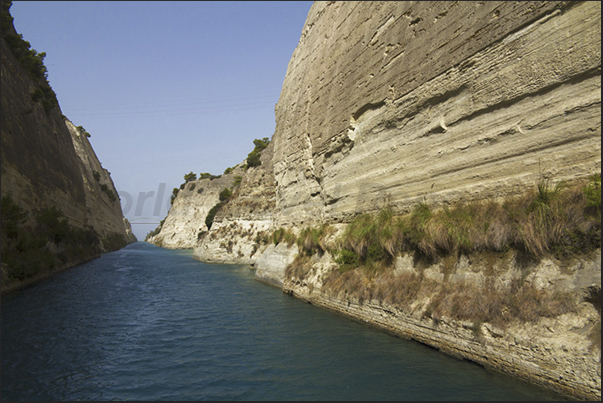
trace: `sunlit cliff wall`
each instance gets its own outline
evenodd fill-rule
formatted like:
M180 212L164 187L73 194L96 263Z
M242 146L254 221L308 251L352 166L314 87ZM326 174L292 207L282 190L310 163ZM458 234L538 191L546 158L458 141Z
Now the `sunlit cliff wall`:
M316 2L310 11L298 45L291 58L276 111L274 171L277 184L276 215L277 224L345 221L355 214L375 210L387 204L401 212L420 201L439 206L461 200L493 199L523 192L543 176L561 180L573 180L600 170L600 6L594 2Z
M341 234L356 216L390 207L395 215L407 213L421 201L434 210L470 202L500 201L526 194L544 179L578 185L601 169L600 2L315 2L310 10L298 44L291 58L276 109L276 131L262 157L262 165L243 172L241 184L208 231L197 238L194 256L201 261L254 264L256 279L280 287L291 295L459 356L577 398L600 400L600 295L601 253L597 246L561 260L549 255L527 261L515 248L493 252L453 253L432 261L422 261L420 255L399 251L391 265L378 274L357 267L344 270L335 258ZM413 280L442 290L443 298L452 298L455 289L464 291L463 302L487 292L504 293L511 282L539 295L561 292L576 302L574 311L526 322L509 320L503 325L430 314L433 293L399 296ZM274 231L288 230L290 238L321 224L330 224L333 233L322 240L332 247L307 254L302 244L273 239ZM395 297L409 298L406 309L386 301ZM178 204L180 212L196 208L192 205Z

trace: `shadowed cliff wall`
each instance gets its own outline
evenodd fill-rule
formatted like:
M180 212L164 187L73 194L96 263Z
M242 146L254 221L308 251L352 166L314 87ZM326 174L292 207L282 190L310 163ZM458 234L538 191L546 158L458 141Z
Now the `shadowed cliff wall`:
M56 99L43 72L45 68L15 31L9 12L9 3L2 3L1 73L1 173L2 215L2 290L5 291L90 259L104 252L119 249L132 240L128 235L117 193L108 172L102 167L85 135L62 115ZM32 60L36 68L27 67Z

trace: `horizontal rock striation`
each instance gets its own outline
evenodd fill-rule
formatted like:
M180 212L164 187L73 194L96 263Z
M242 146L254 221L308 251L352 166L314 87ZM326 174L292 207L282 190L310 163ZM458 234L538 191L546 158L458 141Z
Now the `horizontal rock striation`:
M276 111L277 127L273 138L276 191L275 227L286 226L296 231L309 225L347 223L358 214L376 212L386 206L404 214L420 201L436 208L469 201L498 200L523 194L542 178L572 183L600 171L600 37L600 7L599 3L537 2L426 2L316 2L310 11L298 45L290 61ZM256 276L263 282L275 284L294 296L431 345L442 350L515 375L560 392L583 399L600 399L600 350L588 336L600 321L600 310L583 298L579 312L526 324L514 323L499 331L491 324L464 323L444 317L437 321L425 315L424 301L414 300L411 313L373 301L361 301L342 294L333 295L322 282L338 268L329 255L296 261L284 270L286 251L270 248L258 261L271 262ZM568 272L567 266L544 259L534 266L518 268L503 258L483 259L483 266L456 261L453 268L435 265L420 270L421 275L439 284L464 284L482 293L493 267L505 267L500 276L544 289L561 289L583 297L588 290L600 290L600 255L590 257ZM398 258L396 272L417 271L412 258ZM300 279L293 274L306 264L309 278Z
M600 322L600 299L598 306L584 294L576 312L553 317L544 317L532 322L511 321L502 326L435 315L429 312L430 303L435 294L418 292L406 309L378 298L378 291L370 291L380 278L366 279L358 286L366 288L364 299L353 293L352 283L344 290L336 292L326 284L338 267L327 252L321 257L314 255L304 276L271 269L272 278L265 283L281 284L284 292L313 304L370 324L400 336L421 342L463 359L468 359L495 370L510 374L577 399L600 400L601 390L600 346L595 345L595 339L600 337L596 332L596 324ZM505 283L522 278L522 273L531 273L524 281L541 291L560 290L582 293L592 287L600 290L601 254L600 249L590 256L564 262L548 259L529 267L519 267L514 252L494 259L485 255L462 256L448 267L442 262L422 267L413 264L413 256L399 256L393 277L415 274L418 278L434 280L437 284L456 285L477 293L485 291L484 285L489 281L503 287ZM283 247L277 256L295 256L296 250Z
M200 238L193 255L196 259L207 262L247 264L252 264L264 250L267 246L268 238L273 229L272 217L275 207L275 184L273 172L273 145L271 141L261 153L259 166L246 168L242 173L240 184L234 191L230 199L220 211L215 216L211 231Z
M318 2L312 7L299 43L291 59L276 111L275 154L275 177L278 184L276 222L284 225L311 222L342 222L361 212L374 211L387 204L402 213L421 200L437 207L460 200L494 199L522 192L543 176L565 181L585 177L600 168L600 6L596 3L535 2L437 3L377 2Z
M276 129L269 146L262 155L262 165L245 171L239 188L216 216L210 230L198 238L193 256L202 261L254 264L257 280L280 287L291 295L498 370L509 373L578 399L600 399L600 345L592 340L600 337L600 251L565 262L547 258L525 263L515 250L497 254L450 255L441 261L428 264L410 255L398 255L391 273L377 281L395 282L407 275L443 289L462 287L472 296L518 283L538 292L562 292L577 300L577 309L569 313L499 326L489 322L477 323L429 313L430 294L412 299L406 309L387 302L387 295L359 298L346 289L335 293L330 282L341 273L329 252L308 256L304 246L271 239L276 228L298 235L311 226L331 224L330 242L336 239L356 215L392 208L393 214L405 214L421 201L435 209L472 201L500 201L527 193L542 179L571 184L580 182L601 169L600 3L596 2L314 2L289 65L276 109ZM369 294L377 278L366 277L359 286Z

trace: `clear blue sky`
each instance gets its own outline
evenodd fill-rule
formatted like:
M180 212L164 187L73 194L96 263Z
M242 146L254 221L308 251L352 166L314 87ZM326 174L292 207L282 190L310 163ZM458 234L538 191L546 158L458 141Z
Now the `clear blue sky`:
M49 82L56 93L62 112L76 125L82 125L92 136L90 140L104 168L108 169L121 196L125 216L135 222L137 204L141 202L140 192L155 192L144 203L140 216L163 219L167 213L172 189L184 182L183 177L187 172L221 174L226 168L240 163L253 148L253 139L273 136L275 126L274 108L280 94L288 63L297 44L312 2L280 2L130 1L14 1L11 10L16 30L39 52L45 52ZM140 240L157 225L133 225L134 232ZM166 186L158 215L155 207L161 182ZM132 199L132 206L127 206L126 192Z

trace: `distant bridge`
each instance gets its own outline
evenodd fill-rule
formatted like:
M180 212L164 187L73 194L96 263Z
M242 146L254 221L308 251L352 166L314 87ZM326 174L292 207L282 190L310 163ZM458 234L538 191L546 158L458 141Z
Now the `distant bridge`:
M128 220L132 225L137 224L145 224L147 225L152 224L159 225L160 223L161 222L157 219L152 217L137 217L133 219L128 219Z

